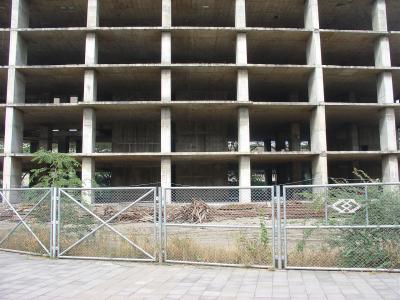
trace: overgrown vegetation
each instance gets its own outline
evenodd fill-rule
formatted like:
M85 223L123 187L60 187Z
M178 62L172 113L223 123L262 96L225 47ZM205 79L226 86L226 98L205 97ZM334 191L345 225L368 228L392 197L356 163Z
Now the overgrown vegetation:
M320 214L320 218L310 218L309 225L313 225L317 228L302 230L302 238L296 244L289 254L290 263L296 261L302 266L313 266L318 265L322 266L355 268L400 268L400 229L392 228L359 228L365 225L400 225L400 203L399 186L345 186L330 188L328 192L318 193L310 192L302 193L302 197L309 202L308 209ZM361 206L353 213L340 213L332 209L332 205L341 199L353 199ZM376 182L367 176L363 171L355 169L354 174L363 182L369 183ZM332 225L359 226L346 228L330 229L318 229L318 225ZM325 260L320 261L318 257L321 253L325 253ZM325 218L325 206L328 211L328 218Z

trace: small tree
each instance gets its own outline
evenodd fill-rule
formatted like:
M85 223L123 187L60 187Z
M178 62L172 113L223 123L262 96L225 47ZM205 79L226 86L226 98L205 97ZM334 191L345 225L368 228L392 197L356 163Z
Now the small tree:
M31 169L30 181L33 186L40 187L79 187L83 184L80 179L76 174L76 170L80 167L80 163L74 158L62 153L56 153L48 151L40 150L34 154L34 158L31 160L38 165L38 168Z

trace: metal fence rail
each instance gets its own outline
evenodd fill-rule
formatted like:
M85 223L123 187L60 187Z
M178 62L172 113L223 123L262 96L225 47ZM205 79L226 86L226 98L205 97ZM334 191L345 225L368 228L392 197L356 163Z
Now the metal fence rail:
M36 188L24 189L9 189L0 191L2 203L0 203L0 249L3 250L36 255L51 256L54 240L52 239L54 227L52 226L53 202L53 189L44 189Z
M159 239L158 234L159 220L156 195L156 188L97 188L95 189L60 189L58 196L58 242L59 248L58 257L65 258L111 259L145 261L157 261Z
M166 262L181 263L254 266L273 267L274 245L273 208L274 202L273 187L253 187L249 188L227 187L175 187L163 189L164 209L164 248L165 254L164 258Z
M400 271L400 184L338 184L337 185L315 186L284 186L284 211L283 218L285 253L285 268L364 270L387 270Z

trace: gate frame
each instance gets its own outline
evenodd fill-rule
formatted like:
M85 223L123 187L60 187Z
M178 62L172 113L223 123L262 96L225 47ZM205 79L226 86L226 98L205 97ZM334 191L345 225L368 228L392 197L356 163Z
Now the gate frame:
M10 188L6 189L0 189L0 199L6 203L8 207L12 210L13 216L17 216L18 222L0 241L1 245L8 237L12 235L17 228L22 225L23 227L27 229L31 236L33 236L40 246L45 252L44 254L28 251L19 250L3 248L0 246L1 251L17 253L48 257L53 258L52 252L53 244L52 240L53 234L52 230L53 224L53 217L52 212L53 210L54 200L52 192L52 188ZM33 231L29 225L24 220L35 210L37 206L45 200L50 194L50 224L49 241L49 245L46 246L38 237ZM19 191L32 191L47 191L34 205L25 216L21 216L17 211L13 205L5 194L8 192Z
M151 262L157 262L157 252L159 251L158 238L157 213L157 200L160 202L157 198L157 187L111 187L109 188L57 188L57 195L54 199L57 208L54 213L55 219L54 225L57 227L57 234L52 237L56 239L57 246L54 249L55 253L55 257L62 259L74 259L97 260L124 261ZM153 217L154 241L154 253L152 254L148 253L129 239L125 235L121 233L111 225L109 223L122 213L132 207L151 194L153 195ZM75 256L63 255L67 252L91 236L97 231L104 227L109 228L112 232L126 241L135 249L140 251L148 257L143 259L137 258L125 258L103 257ZM118 190L145 190L144 194L140 196L132 202L128 202L128 205L106 220L104 220L83 205L67 192L72 190L80 191L91 190L89 191L103 190L107 191ZM62 251L60 251L60 219L62 215L61 208L61 194L63 194L73 201L79 209L85 211L97 220L101 222L97 226L84 236Z
M364 187L367 189L368 186L392 186L397 187L400 191L400 182L393 182L391 183L349 183L331 184L309 185L283 185L283 201L284 213L282 217L283 219L283 224L281 227L284 231L283 239L284 249L284 255L281 257L284 262L282 268L288 270L315 270L338 271L356 271L379 272L391 272L400 273L400 269L365 268L337 267L310 267L292 266L288 265L288 246L287 229L306 229L310 228L323 229L344 229L348 228L361 229L383 229L387 228L392 229L400 229L400 225L336 225L304 226L300 225L296 226L287 225L287 217L286 213L287 199L287 189L314 188L324 188L326 192L331 187ZM324 206L325 214L327 206Z
M183 264L213 266L241 267L262 268L274 269L276 264L276 248L280 241L276 239L276 229L274 225L276 220L275 213L275 204L276 200L275 191L275 186L253 186L249 187L231 186L187 186L181 187L165 187L161 188L162 192L162 204L163 208L162 221L162 239L161 237L162 245L162 251L163 255L162 262L181 264ZM260 228L260 226L252 225L233 225L223 224L219 225L215 224L211 225L197 224L189 224L185 223L179 224L169 224L167 221L167 192L170 192L174 190L251 190L269 190L271 194L271 226L266 226L271 232L271 265L253 265L239 264L221 263L174 260L168 259L167 252L167 227L212 228L232 228L255 229ZM231 202L227 201L223 203L241 203L239 202ZM264 203L264 201L259 202L249 202L252 203ZM269 201L265 201L266 204ZM218 201L213 203L219 203Z

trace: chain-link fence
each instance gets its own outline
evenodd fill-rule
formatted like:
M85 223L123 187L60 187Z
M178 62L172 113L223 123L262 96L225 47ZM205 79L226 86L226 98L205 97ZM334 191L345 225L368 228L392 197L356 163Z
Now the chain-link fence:
M115 259L149 261L157 260L158 253L160 220L159 215L160 210L156 196L156 188L149 188L107 188L85 189L60 189L58 200L58 242L59 248L58 257L73 257L97 259Z
M400 270L400 185L388 184L341 184L325 186L284 186L284 203L283 220L285 259L287 268L363 269L386 270Z
M163 189L164 209L164 239L165 260L168 262L231 265L262 266L268 267L272 266L274 233L272 209L274 201L272 187L253 187L249 188L227 187L176 187Z
M47 189L31 188L29 189L9 189L0 191L1 198L0 209L0 249L3 250L38 255L51 256L51 251L53 242L52 237L52 232L53 228L52 223L53 204L52 197L53 189Z

